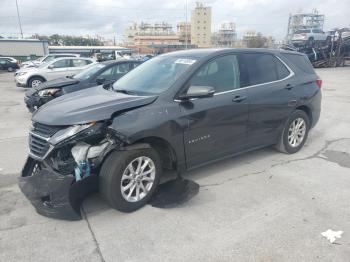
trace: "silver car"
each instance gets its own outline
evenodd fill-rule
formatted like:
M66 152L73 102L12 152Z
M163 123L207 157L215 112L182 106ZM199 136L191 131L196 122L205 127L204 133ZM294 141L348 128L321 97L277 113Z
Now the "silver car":
M58 58L69 57L78 57L81 55L77 54L72 54L64 53L62 54L50 54L39 58L35 60L32 60L21 63L21 68L33 67L37 67L44 63L46 63Z
M307 43L311 45L315 42L324 41L326 41L330 39L330 37L320 29L300 29L295 32L292 38L292 42L297 44L298 43Z
M59 58L43 64L38 67L34 67L24 68L16 71L15 76L15 81L17 86L26 87L35 87L39 86L43 82L63 77L70 76L74 75L78 73L94 62L94 60L90 58L72 57L67 58Z

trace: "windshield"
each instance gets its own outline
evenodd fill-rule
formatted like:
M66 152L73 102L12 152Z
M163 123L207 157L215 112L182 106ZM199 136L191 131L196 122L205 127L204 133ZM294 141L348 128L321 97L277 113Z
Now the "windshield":
M41 64L36 68L44 68L50 63L46 62L44 62Z
M54 58L54 56L48 56L41 61L41 62L45 62L46 63L52 61Z
M112 88L117 91L120 90L124 90L136 93L153 94L158 94L163 92L170 88L170 87L182 74L186 69L197 61L193 59L188 57L160 56L148 61L144 63L137 67L114 83Z
M73 77L75 79L84 80L88 79L98 71L106 66L103 64L92 64L92 65L88 67L88 68L77 74Z

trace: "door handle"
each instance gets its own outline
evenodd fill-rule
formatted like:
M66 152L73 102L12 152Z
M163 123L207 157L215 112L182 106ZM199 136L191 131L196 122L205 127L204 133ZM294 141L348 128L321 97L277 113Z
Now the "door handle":
M285 89L290 90L294 88L295 86L291 84L286 84L286 85Z
M234 102L239 103L247 99L246 98L245 96L236 96L231 100Z

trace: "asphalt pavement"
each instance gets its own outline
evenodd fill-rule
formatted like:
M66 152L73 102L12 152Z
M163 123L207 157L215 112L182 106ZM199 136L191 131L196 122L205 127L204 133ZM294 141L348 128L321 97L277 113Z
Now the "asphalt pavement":
M318 124L311 132L304 148L298 154L288 155L279 153L272 148L267 148L226 160L190 172L185 176L200 184L199 194L187 203L170 209L159 209L149 205L131 214L125 214L109 208L97 194L88 198L84 203L85 219L76 222L62 221L39 216L17 187L17 178L27 156L27 136L31 115L24 106L23 97L25 89L16 87L11 73L0 73L0 261L146 261L330 261L350 261L350 255L350 67L331 69L320 69L316 71L323 80L323 97L321 118ZM332 244L320 234L328 229L344 231L343 236Z

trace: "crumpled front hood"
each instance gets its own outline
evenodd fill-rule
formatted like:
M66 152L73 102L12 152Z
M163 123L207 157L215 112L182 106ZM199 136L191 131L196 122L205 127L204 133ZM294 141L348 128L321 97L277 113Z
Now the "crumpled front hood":
M79 83L79 80L77 79L65 77L61 77L63 78L60 78L42 83L42 84L35 89L40 90L41 90L49 88L60 88L66 86L75 84Z
M101 86L95 87L75 92L59 97L53 100L41 107L34 114L32 118L33 121L48 125L66 125L81 124L93 121L105 120L111 118L112 114L121 111L147 105L154 102L157 98L157 96L143 96L129 95L106 90Z
M61 78L45 82L38 86L39 87L31 88L30 90L26 91L25 95L29 97L41 90L47 89L50 88L61 88L66 86L78 84L79 82L79 80L65 77Z

